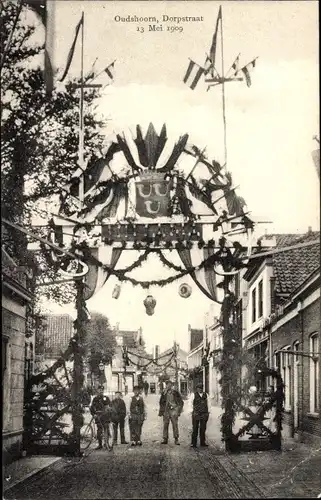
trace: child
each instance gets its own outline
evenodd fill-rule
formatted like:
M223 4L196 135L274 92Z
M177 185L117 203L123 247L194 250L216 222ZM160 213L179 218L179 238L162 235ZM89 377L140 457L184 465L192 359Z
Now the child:
M136 385L133 389L134 395L131 400L130 406L129 419L129 423L131 439L131 446L142 445L141 439L141 435L142 427L143 423L146 418L146 412L144 400L140 394L140 387Z
M117 444L117 440L118 428L119 426L120 434L121 444L128 444L125 439L124 427L126 414L126 407L125 403L122 398L122 393L118 391L115 393L115 397L112 402L112 417L114 436L114 444Z

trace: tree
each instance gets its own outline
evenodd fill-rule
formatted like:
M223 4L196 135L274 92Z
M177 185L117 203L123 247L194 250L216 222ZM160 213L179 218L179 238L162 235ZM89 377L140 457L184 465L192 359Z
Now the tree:
M50 99L46 94L42 70L39 66L43 61L43 47L35 39L36 27L30 22L26 23L24 15L28 10L24 5L21 14L15 27L9 49L1 70L2 83L1 88L1 110L2 132L1 136L2 168L2 214L4 218L28 227L32 214L38 213L48 219L48 214L43 208L51 208L51 202L59 200L72 172L77 169L78 147L78 123L79 97L73 81L54 90ZM57 271L48 257L49 253L42 250L32 257L26 252L27 238L18 230L5 231L3 242L10 253L17 258L20 264L32 265L39 282L51 281L58 278ZM94 112L96 99L100 96L98 89L89 89L85 95L85 158L93 157L103 144L102 130L104 123L96 118ZM3 0L1 13L2 19L1 41L2 53L7 44L11 34L19 3ZM75 297L70 286L42 288L42 294L46 293L55 300L61 303L69 302ZM42 236L47 236L45 231Z
M105 364L110 364L115 353L116 345L116 339L114 330L111 327L108 318L102 314L94 311L91 315L91 319L88 323L87 328L86 350L87 354L87 361L92 374L99 375L99 364L101 361Z

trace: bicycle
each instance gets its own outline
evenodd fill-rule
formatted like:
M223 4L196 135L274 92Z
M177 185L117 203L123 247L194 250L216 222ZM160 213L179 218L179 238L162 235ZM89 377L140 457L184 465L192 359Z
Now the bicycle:
M90 446L93 440L97 438L97 434L95 421L95 417L93 415L90 422L86 425L82 426L80 434L81 448L82 451L86 451ZM112 451L113 447L113 435L111 427L111 422L107 422L102 425L103 429L103 438L104 448L108 450L108 451ZM99 418L101 415L95 415Z

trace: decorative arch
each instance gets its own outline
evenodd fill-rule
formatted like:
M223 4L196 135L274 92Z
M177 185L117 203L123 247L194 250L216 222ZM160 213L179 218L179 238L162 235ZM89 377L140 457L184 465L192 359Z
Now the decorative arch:
M158 251L160 259L178 272L176 278L189 274L202 292L211 300L218 301L217 290L223 284L216 281L218 276L232 275L245 264L244 254L250 255L250 236L253 225L247 213L245 201L235 193L231 174L215 160L209 160L203 151L188 142L189 136L185 134L175 139L169 137L165 124L158 133L151 122L146 132L137 124L134 135L128 131L113 136L100 157L91 158L85 171L78 170L73 174L61 200L59 215L53 221L54 231L64 247L77 248L77 255L90 267L85 279L86 300L98 291L113 273L120 279L147 287L146 283L133 280L126 270L119 271L115 268L123 249L148 249ZM162 252L167 249L173 249L177 251L183 265L179 270ZM84 191L83 203L79 197L81 183ZM164 284L163 280L151 284Z

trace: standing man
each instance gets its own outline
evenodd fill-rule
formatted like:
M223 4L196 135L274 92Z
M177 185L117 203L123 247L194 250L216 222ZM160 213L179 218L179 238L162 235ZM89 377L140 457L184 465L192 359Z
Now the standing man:
M100 385L98 388L98 394L94 397L90 406L90 413L94 416L97 427L97 433L98 447L95 449L102 449L102 442L104 430L104 427L109 424L110 418L106 410L111 409L111 402L108 396L104 396L104 386Z
M134 391L134 395L131 400L129 414L129 421L131 442L131 446L142 446L141 435L143 423L146 418L146 409L145 404L143 398L140 394L139 386L134 386L133 391Z
M197 442L198 432L200 437L200 446L205 447L209 446L205 442L205 436L207 423L209 416L208 402L208 398L207 394L203 390L203 385L199 383L196 387L196 391L194 395L193 403L192 422L192 440L191 447L195 448L197 446Z
M125 439L125 434L124 429L126 413L126 407L125 403L122 398L122 393L118 391L115 393L115 397L112 402L112 412L113 432L114 436L113 437L114 444L117 444L118 430L119 426L120 434L121 444L128 444Z
M163 439L162 444L168 444L168 434L169 422L172 422L173 433L176 445L179 445L178 417L180 416L183 409L184 403L180 394L177 390L173 389L173 385L171 381L166 381L166 390L162 394L160 398L159 405L160 405L159 412L159 416L163 416Z
M149 384L146 380L144 383L144 391L145 397L147 397L149 388Z

